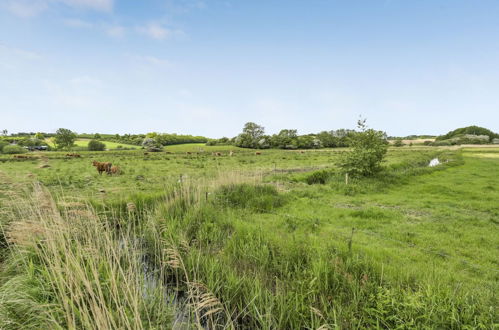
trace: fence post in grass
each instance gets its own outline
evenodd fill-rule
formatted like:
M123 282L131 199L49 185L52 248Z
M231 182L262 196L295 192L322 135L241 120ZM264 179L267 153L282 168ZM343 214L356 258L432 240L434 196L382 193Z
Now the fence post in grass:
M345 184L348 185L349 177L348 171L346 174L345 172Z
M348 244L349 253L351 254L352 250L352 245L353 239L355 228L352 228L352 230L350 238Z
M208 201L208 191L206 191L205 194L205 201Z

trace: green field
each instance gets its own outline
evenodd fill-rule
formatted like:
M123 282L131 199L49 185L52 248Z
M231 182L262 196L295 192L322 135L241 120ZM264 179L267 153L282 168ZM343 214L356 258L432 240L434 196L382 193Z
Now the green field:
M346 184L336 165L341 149L309 151L264 150L257 156L254 150L191 144L168 146L163 152L144 154L143 150L92 152L80 152L82 158L69 158L58 152L30 153L28 160L0 154L0 202L3 233L0 276L0 328L80 328L153 328L192 327L256 329L452 328L476 328L491 329L499 326L498 300L499 284L499 148L449 150L429 147L390 149L381 174L374 178L352 179ZM99 175L91 164L93 160L110 162L122 169L119 175ZM431 169L426 165L436 156L444 163Z
M125 144L118 143L109 141L101 141L106 145L106 149L116 149L120 148L133 149L140 149L140 146ZM87 139L79 138L81 139L76 139L74 143L76 147L87 147L90 140L91 139ZM45 142L49 144L51 147L55 147L51 139L46 139Z

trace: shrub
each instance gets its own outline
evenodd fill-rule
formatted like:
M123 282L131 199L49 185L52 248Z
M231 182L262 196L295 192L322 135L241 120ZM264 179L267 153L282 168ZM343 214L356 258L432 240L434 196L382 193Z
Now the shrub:
M3 148L4 147L8 145L9 145L9 143L5 141L0 141L0 152L2 152Z
M2 150L4 154L17 154L26 153L27 151L26 149L18 145L5 145Z
M91 151L104 151L106 146L104 143L96 140L90 140L88 144L88 150Z
M404 144L402 140L403 139L398 138L400 139L396 139L393 145L396 147L402 147Z
M150 152L158 152L162 151L163 147L156 139L152 138L145 138L142 143L143 148Z
M325 184L329 179L332 175L332 172L329 170L319 170L321 171L316 171L306 176L305 180L309 185L316 184Z
M358 128L361 130L352 134L350 143L352 150L344 154L339 164L343 171L354 176L372 176L381 170L381 163L385 156L387 151L387 146L386 135L384 132L366 128L365 120L358 120Z
M267 185L236 184L238 185L230 185L221 187L217 194L217 201L224 206L242 208L249 208L257 212L264 212L283 205L284 203L284 198L277 191L275 187Z

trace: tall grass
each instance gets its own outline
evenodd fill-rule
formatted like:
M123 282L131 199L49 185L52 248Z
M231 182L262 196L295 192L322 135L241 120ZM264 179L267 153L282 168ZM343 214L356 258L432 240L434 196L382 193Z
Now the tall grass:
M231 326L244 329L262 328L267 329L358 328L380 327L385 328L461 328L465 327L486 328L492 327L498 316L491 305L482 301L479 293L456 290L456 286L445 286L444 282L433 284L419 281L404 273L404 269L399 269L400 274L396 279L387 277L378 261L358 249L349 249L348 245L337 240L325 241L308 233L295 233L287 234L279 230L273 231L274 225L264 223L271 220L265 213L271 210L275 211L274 207L255 210L255 201L265 201L264 205L272 205L278 208L283 198L273 190L258 183L252 187L245 182L219 186L208 199L194 197L203 195L195 190L203 187L179 187L173 198L156 212L148 221L161 228L162 245L175 252L175 266L164 265L177 283L200 282L223 312L219 320L229 321ZM180 262L182 266L182 272L176 271ZM183 286L183 290L190 291L189 286Z
M0 273L0 328L12 329L27 328L115 329L170 328L185 320L195 320L190 326L214 329L235 328L239 329L414 328L492 328L499 321L493 300L484 300L480 292L461 290L460 284L448 279L432 283L413 276L395 262L388 273L373 252L336 238L339 233L332 231L332 237L314 234L322 219L310 219L277 221L281 207L289 206L296 196L280 192L272 185L264 184L260 173L222 172L214 178L192 179L184 175L158 195L136 194L97 211L86 203L57 203L40 185L35 185L33 195L16 202L7 217L9 221L3 228L5 242L9 250ZM389 174L400 178L430 171L420 166L413 168L392 166ZM372 185L366 191L374 191L391 183L392 177L354 182L350 186ZM351 212L357 218L376 219L376 214L369 210ZM185 302L185 313L179 313L171 303L174 291L176 302ZM335 177L331 176L321 189L336 187Z
M2 229L10 250L0 275L0 329L35 329L146 329L173 324L173 310L163 285L150 286L142 256L141 242L127 231L118 234L87 205L59 210L51 196L40 185L35 185L33 194L30 198L17 201L10 214L12 220Z

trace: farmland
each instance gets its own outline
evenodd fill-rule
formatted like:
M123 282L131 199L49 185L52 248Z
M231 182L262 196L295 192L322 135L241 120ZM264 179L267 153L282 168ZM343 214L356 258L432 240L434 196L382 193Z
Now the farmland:
M108 141L105 141L106 148L109 149L122 149L120 148L129 149L139 149L139 147L135 145L125 144ZM79 138L74 141L75 146L78 147L85 148L89 145L88 144L91 139ZM45 139L45 141L49 146L54 147L54 145L53 140L49 138L50 139Z
M348 186L335 167L343 149L326 149L313 151L265 150L256 155L254 150L193 144L166 147L164 152L148 153L138 150L82 152L80 158L66 157L63 152L29 153L29 158L17 159L9 155L0 155L0 195L3 235L2 268L0 274L0 328L91 327L155 328L192 327L300 329L305 328L357 328L362 327L415 328L492 328L498 324L499 237L497 230L499 219L499 149L414 147L390 148L381 173L375 177L349 180ZM99 175L91 164L93 160L110 162L121 168L121 175ZM433 168L426 166L436 156L443 163ZM129 282L127 291L112 283ZM80 286L86 287L89 296L79 291Z

